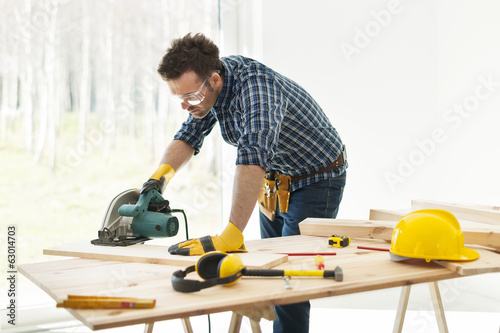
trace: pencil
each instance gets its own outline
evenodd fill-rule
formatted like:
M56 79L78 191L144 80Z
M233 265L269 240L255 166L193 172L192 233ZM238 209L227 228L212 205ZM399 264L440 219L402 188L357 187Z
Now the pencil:
M381 251L385 251L389 252L390 251L389 249L381 248L365 247L361 246L357 246L358 249L372 250Z
M278 253L276 254L280 254L292 256L315 256L322 255L320 256L327 255L336 255L336 253L332 252L325 252L321 253Z

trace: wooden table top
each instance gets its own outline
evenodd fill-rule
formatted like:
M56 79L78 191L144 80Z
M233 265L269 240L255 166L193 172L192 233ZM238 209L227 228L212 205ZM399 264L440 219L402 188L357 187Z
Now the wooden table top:
M357 245L366 245L366 243L354 241L346 249L338 249L324 246L326 237L292 236L288 237L245 242L249 252L337 252L336 256L322 256L325 260L325 269L334 269L338 266L343 269L344 281L338 282L333 280L313 277L292 277L290 281L293 289L285 289L285 282L280 278L243 277L236 285L228 287L220 285L193 293L180 293L173 290L171 283L171 276L174 271L187 267L137 262L128 262L79 258L20 265L18 270L56 300L63 300L68 294L152 298L157 300L155 308L140 310L68 310L78 319L93 330L186 317L219 312L240 310L245 308L293 303L313 299L441 280L460 277L456 270L446 268L433 262L429 263L415 259L402 262L394 262L390 260L388 252L377 251L357 250ZM280 264L274 268L305 270L317 269L313 257L300 257L290 256L288 262ZM500 254L488 259L489 271L500 271ZM376 243L375 246L388 248L388 243ZM198 279L197 275L193 272L187 278ZM475 270L470 274L478 274L486 271ZM481 256L476 265L481 263Z

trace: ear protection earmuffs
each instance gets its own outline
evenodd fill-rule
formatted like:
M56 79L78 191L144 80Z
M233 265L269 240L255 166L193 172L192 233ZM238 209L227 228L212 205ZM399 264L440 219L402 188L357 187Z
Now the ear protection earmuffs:
M219 284L227 286L233 285L240 279L243 274L244 266L240 257L236 254L229 254L222 252L215 251L206 253L200 257L196 264L188 267L184 270L175 271L172 276L172 285L175 290L181 292L193 292ZM184 279L188 274L195 271L204 281Z

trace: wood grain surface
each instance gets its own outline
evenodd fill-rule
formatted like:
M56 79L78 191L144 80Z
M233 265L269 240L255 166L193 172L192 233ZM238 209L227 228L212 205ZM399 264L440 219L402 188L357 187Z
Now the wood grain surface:
M325 236L329 236L333 234L340 234L348 236L352 238L381 239L390 242L393 230L397 223L396 221L357 220L337 219L329 219L309 218L298 224L302 235ZM461 228L464 236L464 243L467 244L479 245L495 249L500 250L500 226L480 224L475 226L466 226Z
M463 219L471 221L500 226L500 207L496 206L476 205L472 205L442 202L427 200L411 200L411 210L428 209L441 209L446 210L455 215L459 219Z
M490 256L481 252L479 260L458 266L441 267L437 263L414 259L398 262L391 261L388 252L358 249L358 246L369 246L379 248L387 248L390 244L384 241L354 241L346 248L330 248L336 255L324 256L325 269L334 269L338 266L342 269L344 278L342 282L318 277L293 277L290 281L293 289L285 289L285 282L280 278L244 277L234 285L229 287L219 285L193 293L180 293L173 290L171 283L172 272L185 267L184 263L178 266L172 265L88 259L71 259L20 265L18 270L59 302L69 294L80 295L132 297L156 299L156 307L152 309L131 310L127 309L113 310L69 310L76 318L94 330L179 318L183 318L218 312L243 310L255 307L294 303L312 299L422 283L460 277L464 272L468 274L479 274L487 271L500 271L500 255L489 251ZM286 237L245 242L250 254L270 255L278 252L323 252L327 247L327 237L301 236ZM290 256L288 261L274 267L278 269L310 270L317 269L313 256ZM201 279L193 272L186 278L193 279Z
M168 252L168 247L160 245L139 244L123 247L96 246L87 241L81 241L67 244L56 248L44 249L43 254L50 255L74 257L90 259L145 263L181 266L186 266L195 264L200 256L187 256L173 255ZM287 256L278 254L248 253L241 253L242 259L249 268L271 268L287 260Z
M95 330L177 318L182 318L211 313L242 310L255 307L294 303L319 298L393 287L458 277L457 273L434 264L418 261L411 263L397 263L390 260L387 253L374 252L355 256L336 256L325 258L326 269L333 269L340 265L344 274L343 282L315 277L293 277L290 281L293 289L285 289L284 281L280 278L243 277L236 285L228 287L220 285L193 293L180 293L173 290L170 279L173 272L181 267L140 263L115 262L85 259L74 259L22 265L18 269L56 300L61 300L69 294L150 298L156 299L156 306L152 309L128 310L69 310L75 317L91 329ZM283 269L310 269L314 264L314 258L293 259L277 267ZM194 273L187 278L198 279Z

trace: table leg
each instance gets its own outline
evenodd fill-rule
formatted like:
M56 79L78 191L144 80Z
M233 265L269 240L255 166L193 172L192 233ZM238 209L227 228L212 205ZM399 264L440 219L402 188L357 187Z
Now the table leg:
M190 321L189 317L185 317L187 318L181 318L182 323L183 327L185 333L193 333L193 330Z
M437 282L429 282L429 286L431 297L439 331L441 333L448 333L448 330L441 297L440 294L439 287Z
M234 312L233 312L230 324L229 331L227 332L232 333L238 333L240 330L242 318L242 315L238 313Z
M260 323L261 322L250 319L251 329L252 327L252 333L262 333L260 326Z
M181 318L182 323L184 330L185 333L193 333L193 331L192 327L190 323L189 317L185 318ZM153 332L154 322L149 322L151 323L145 323L145 328L144 333L151 333Z
M241 310L234 311L232 315L230 328L228 332L233 333L239 332L241 325L242 317L244 316L249 318L252 330L253 333L261 333L260 322L262 318L273 321L277 319L276 318L275 311L273 306L257 306L259 307L248 308Z
M148 322L150 323L145 323L145 326L144 333L152 333L153 331L154 322Z
M401 293L397 310L396 315L396 317L393 329L393 333L401 333L403 328L404 320L408 304L411 289L411 285L407 285L402 287Z

